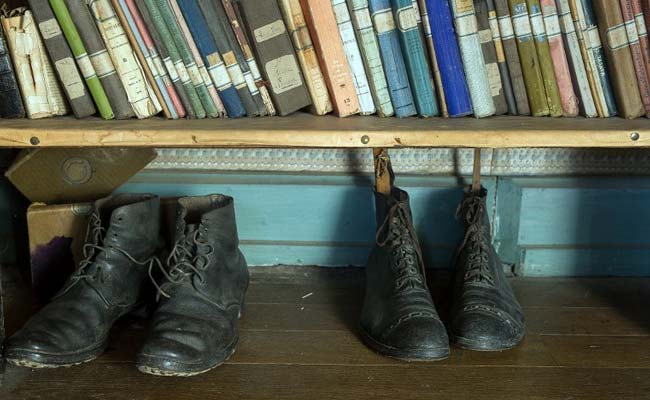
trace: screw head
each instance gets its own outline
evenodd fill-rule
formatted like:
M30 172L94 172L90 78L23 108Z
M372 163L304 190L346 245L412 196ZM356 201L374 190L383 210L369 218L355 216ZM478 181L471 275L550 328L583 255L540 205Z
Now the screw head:
M634 132L630 133L630 139L633 141L638 141L640 137L640 136L639 132Z
M36 146L40 144L40 139L37 137L35 136L30 138L30 144Z
M363 144L368 144L370 141L370 139L367 135L363 135L361 138L362 145Z

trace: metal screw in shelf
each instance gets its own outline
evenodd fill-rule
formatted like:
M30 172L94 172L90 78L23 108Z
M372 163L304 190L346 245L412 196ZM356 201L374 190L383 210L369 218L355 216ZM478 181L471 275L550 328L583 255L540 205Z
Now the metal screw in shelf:
M368 144L370 140L369 136L365 135L364 134L361 138L362 145L363 144Z
M638 141L640 137L640 136L639 132L632 132L630 135L630 139L633 141Z

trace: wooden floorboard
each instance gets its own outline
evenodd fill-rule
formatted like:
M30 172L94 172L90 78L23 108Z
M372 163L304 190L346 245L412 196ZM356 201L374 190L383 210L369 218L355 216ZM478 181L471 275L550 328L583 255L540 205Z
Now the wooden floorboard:
M205 375L184 380L150 377L136 371L133 358L146 337L146 321L132 316L120 321L112 331L110 345L106 353L90 364L67 369L36 371L7 366L0 389L0 399L46 398L67 399L161 399L221 398L226 399L314 398L335 399L367 398L390 399L599 399L650 399L650 314L646 311L650 292L650 279L512 279L511 283L524 307L528 334L523 344L514 350L498 353L474 352L453 348L449 360L431 364L408 364L383 357L364 347L357 334L358 316L363 295L363 278L359 271L347 273L334 272L318 279L285 279L254 275L247 297L247 308L241 323L241 339L237 352L227 364ZM8 333L13 333L38 306L33 305L27 292L15 289L21 285L14 281L6 300ZM442 316L446 315L447 281L444 277L430 282Z

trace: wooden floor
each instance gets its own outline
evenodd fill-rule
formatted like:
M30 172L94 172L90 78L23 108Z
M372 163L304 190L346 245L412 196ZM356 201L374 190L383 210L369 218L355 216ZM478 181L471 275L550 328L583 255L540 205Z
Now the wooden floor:
M523 344L515 350L499 353L479 353L452 348L451 358L443 362L407 364L382 357L365 348L355 333L363 292L361 271L330 272L308 268L298 276L294 272L270 274L266 268L255 273L247 298L247 310L241 324L241 341L236 354L227 364L207 374L192 378L162 378L143 375L134 368L133 358L145 336L145 323L133 319L121 322L115 327L109 351L91 364L65 369L32 371L7 365L0 393L0 399L46 398L67 399L311 399L518 399L650 399L650 279L513 279L513 285L525 310L528 336ZM8 333L14 332L29 314L29 298L21 291L11 290L6 300ZM437 277L431 285L440 311L446 309L444 279Z

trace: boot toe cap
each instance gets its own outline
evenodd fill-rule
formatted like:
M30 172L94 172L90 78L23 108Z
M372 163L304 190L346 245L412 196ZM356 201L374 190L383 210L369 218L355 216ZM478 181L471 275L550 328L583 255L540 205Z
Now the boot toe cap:
M521 342L524 336L524 327L508 314L495 309L486 310L463 312L455 318L452 323L451 330L454 342L461 347L481 351L493 351L506 350L514 347Z
M443 324L438 319L430 318L415 318L401 322L397 326L389 327L388 332L380 335L381 339L376 339L369 337L369 344L376 350L383 354L396 358L409 361L431 361L443 359L449 357L449 341Z

